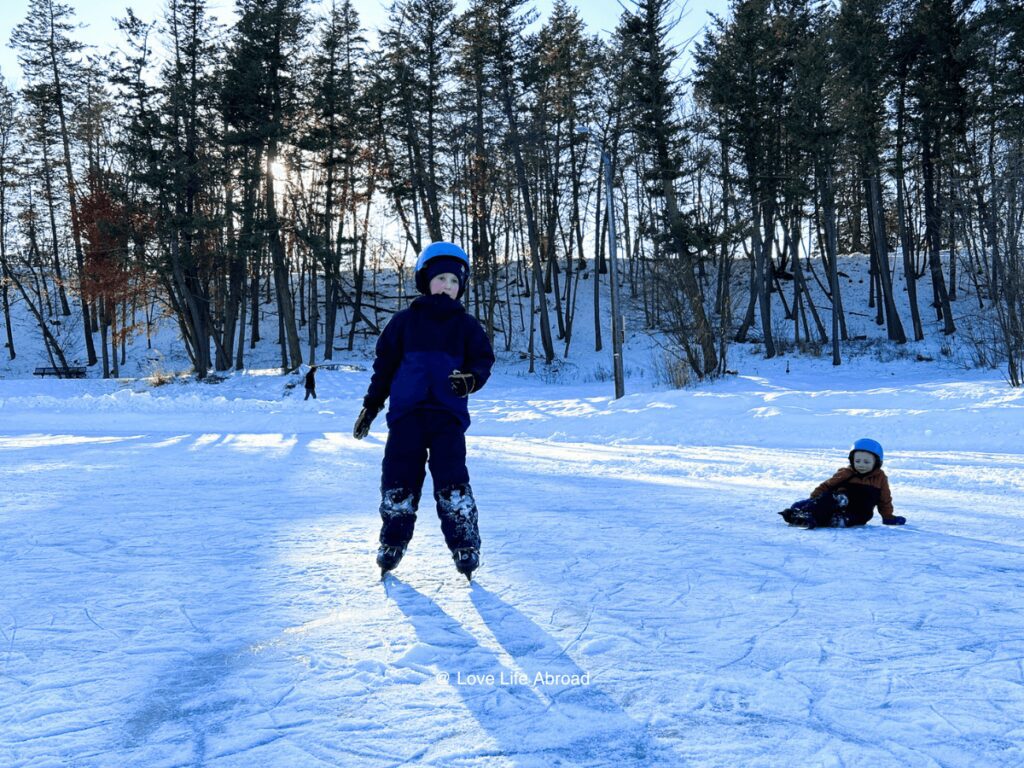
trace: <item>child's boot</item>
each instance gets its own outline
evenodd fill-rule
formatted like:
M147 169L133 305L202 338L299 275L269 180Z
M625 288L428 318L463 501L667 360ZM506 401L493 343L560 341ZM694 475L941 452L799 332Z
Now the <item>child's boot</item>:
M469 580L471 581L473 572L479 567L480 558L478 549L470 547L454 549L452 554L457 570Z
M811 529L815 527L814 515L808 509L788 508L779 513L788 524L792 526Z
M377 564L381 569L382 578L389 571L394 569L400 562L412 537L416 520L417 499L415 494L405 489L392 489L383 491L380 512L382 519L382 526L379 539L380 543L376 559Z
M376 557L376 563L381 569L381 577L383 578L386 573L396 568L404 555L405 547L381 544Z
M458 571L469 579L479 565L480 537L478 527L478 513L471 487L468 483L461 483L443 489L435 494L437 505L437 510L445 540L451 552Z

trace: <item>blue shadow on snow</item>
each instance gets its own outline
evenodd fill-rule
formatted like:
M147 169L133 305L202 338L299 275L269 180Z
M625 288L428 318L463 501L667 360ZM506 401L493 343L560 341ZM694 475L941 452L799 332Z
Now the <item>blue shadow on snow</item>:
M439 671L450 674L449 684L457 691L467 709L499 746L501 755L521 766L585 765L589 767L679 765L679 757L661 753L650 736L561 651L559 645L528 618L474 582L470 597L486 624L520 667L510 670L494 651L481 645L465 627L439 607L436 602L392 575L388 593L412 624L419 640L435 650ZM554 681L548 676L574 678L582 683Z

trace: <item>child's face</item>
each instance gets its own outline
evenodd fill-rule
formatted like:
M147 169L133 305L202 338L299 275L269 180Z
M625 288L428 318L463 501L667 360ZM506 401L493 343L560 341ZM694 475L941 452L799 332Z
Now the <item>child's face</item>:
M429 287L431 295L444 294L453 299L457 299L459 287L459 280L457 276L452 273L441 273L430 280Z
M855 471L861 474L865 474L871 471L875 465L875 458L873 454L867 451L855 451L853 455L853 467Z

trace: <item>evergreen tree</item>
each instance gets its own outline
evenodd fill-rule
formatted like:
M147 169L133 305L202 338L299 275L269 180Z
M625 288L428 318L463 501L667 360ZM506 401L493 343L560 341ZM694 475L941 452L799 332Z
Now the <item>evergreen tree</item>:
M630 108L629 129L636 136L639 151L649 158L651 183L662 200L666 243L679 261L679 266L675 273L686 302L685 306L695 345L686 344L685 351L691 368L698 379L713 375L719 365L715 337L705 309L704 300L695 272L697 256L694 232L681 206L675 183L682 172L682 156L686 135L676 117L678 87L671 77L677 52L666 42L669 27L668 14L671 8L671 0L637 0L632 9L624 12L618 32L629 64L628 75L629 81L624 93Z
M774 123L783 113L784 87L791 73L775 37L769 0L738 0L733 6L731 20L716 18L695 54L695 90L719 116L721 128L738 155L743 172L749 210L752 265L749 300L744 320L737 332L736 339L743 342L754 320L756 308L760 307L760 323L768 358L776 354L771 323L770 289L774 274L771 252L776 222L780 163L777 137L782 133Z
M392 185L399 184L406 192L401 194L409 200L417 224L409 242L417 253L423 245L419 223L421 215L428 240L452 239L451 224L443 221L442 196L448 187L445 160L450 142L450 96L447 86L452 73L455 19L452 0L399 0L391 5L389 23L382 35L382 55L387 68L385 76L391 90L388 112L394 123L397 141L394 156L399 162L392 166L402 174L392 179Z
M954 0L920 0L911 8L911 21L898 45L909 59L909 86L913 108L911 117L920 147L923 184L925 239L933 292L933 305L947 335L956 330L941 261L943 221L948 201L944 199L943 188L953 172L953 160L958 138L963 135L967 104L964 82L966 65L961 44L964 31L964 12Z
M498 181L502 177L500 139L504 120L494 97L489 65L491 32L489 18L483 6L479 5L459 17L455 60L453 64L454 90L452 113L454 120L452 152L464 158L461 173L453 179L453 184L463 187L467 210L463 215L468 221L466 239L471 259L475 287L473 295L484 309L478 312L492 340L498 320L497 313L501 296L499 288L499 244L493 230L493 209L498 193ZM511 335L506 333L506 350L511 348Z
M547 284L552 285L560 337L568 340L572 324L571 303L573 251L583 249L575 234L579 227L585 148L577 133L578 126L591 123L597 116L596 87L599 58L597 41L587 35L581 16L564 0L556 0L550 16L536 38L527 74L527 87L536 91L532 132L538 139L538 172L542 183L539 198L540 219L543 224L543 257L547 265ZM565 312L562 307L559 283L559 242L565 254L566 273ZM563 221L563 212L567 209L572 213L569 222Z
M53 116L57 121L69 209L68 213L79 280L83 279L84 258L78 214L76 182L72 157L72 139L69 117L76 94L79 61L75 59L83 45L70 36L74 28L72 7L53 0L31 0L25 20L15 27L11 36L11 45L17 50L26 83L26 97L32 99L44 114ZM93 365L97 360L88 305L83 294L81 311L88 364Z
M8 192L13 185L14 172L17 162L15 151L15 139L17 102L15 93L8 88L0 71L0 304L2 308L9 360L15 359L16 355L11 318L9 289L11 281L7 247L9 216L9 203Z
M887 0L845 0L836 19L834 39L838 86L841 93L843 123L856 160L856 167L864 192L871 242L871 255L880 290L889 339L903 344L906 338L896 307L890 272L882 180L882 153L885 141L886 99L889 81L886 65L888 58L865 57L864 51L890 51L883 15ZM913 312L916 312L916 292L912 276L908 282Z
M300 0L238 0L239 20L228 56L228 66L222 93L225 122L228 126L228 140L244 158L243 183L243 246L251 251L256 247L257 200L262 200L262 229L271 259L274 291L282 333L282 368L294 369L302 364L302 354L291 291L289 262L286 255L273 170L279 167L286 143L294 143L297 130L295 123L299 96L295 69L301 60L299 53L307 20Z
M283 153L283 145L294 142L297 129L294 121L299 95L293 68L300 62L299 49L307 22L301 0L239 0L237 4L239 19L235 30L224 91L225 116L232 133L231 141L245 147L248 152L248 169L246 177L245 205L252 207L256 194L262 194L264 230L270 254L279 320L282 324L282 367L296 369L303 361L289 279L289 266L283 239L274 174Z
M352 263L355 288L353 324L362 317L363 271L358 265L359 246L366 241L365 232L358 231L356 205L366 199L356 191L360 180L361 156L365 149L367 109L364 103L365 79L364 66L365 42L358 16L350 0L345 0L339 6L333 2L327 16L320 21L317 47L310 58L307 109L310 118L299 140L299 147L313 155L312 166L317 169L314 199L305 226L300 227L299 235L311 249L317 262L322 265L325 279L324 359L332 359L338 307L342 294L342 255L347 252ZM311 283L311 304L317 313L316 280ZM311 348L315 336L311 328Z
M159 185L156 191L159 213L158 234L165 257L158 264L159 274L179 322L189 355L198 377L203 378L211 368L210 343L212 332L210 312L211 300L212 257L215 222L211 220L212 201L216 196L215 165L208 161L217 140L213 108L214 85L213 68L216 63L212 26L204 0L170 0L165 13L165 33L170 56L161 73L162 108L158 166L152 177Z
M488 69L491 73L495 96L506 121L506 144L512 157L515 179L526 225L528 246L532 271L532 293L536 298L539 311L539 325L545 362L549 366L555 357L544 285L539 227L536 213L535 194L527 169L526 156L528 150L527 139L520 127L523 117L521 72L516 69L516 63L525 60L525 29L533 20L533 13L523 8L524 0L478 0L470 9L469 13L483 13L490 36L486 43Z

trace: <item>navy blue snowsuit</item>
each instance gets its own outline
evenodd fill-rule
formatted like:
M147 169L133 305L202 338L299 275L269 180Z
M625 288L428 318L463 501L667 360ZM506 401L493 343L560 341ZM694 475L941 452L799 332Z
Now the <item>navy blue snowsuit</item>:
M465 432L470 424L467 399L454 394L447 377L455 370L474 375L474 392L483 386L489 377L494 360L493 349L480 323L465 311L461 303L442 294L417 297L408 309L396 313L378 339L373 374L363 406L380 411L386 399L390 404L386 417L389 430L382 467L380 514L382 518L381 544L404 548L411 539L427 466L431 473L438 514L448 548L480 547L477 511L466 466Z

